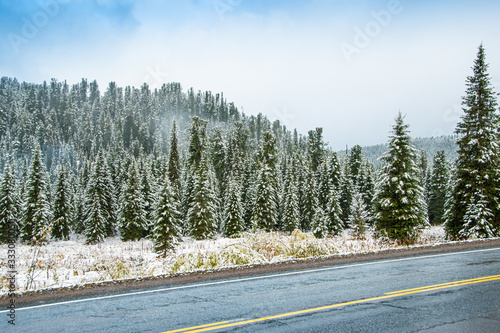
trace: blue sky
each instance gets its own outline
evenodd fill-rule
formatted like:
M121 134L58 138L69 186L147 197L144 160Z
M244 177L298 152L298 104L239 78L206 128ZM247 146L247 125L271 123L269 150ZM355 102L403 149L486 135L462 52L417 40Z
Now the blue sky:
M367 145L385 142L393 120L399 110L405 114L414 137L451 134L459 118L461 97L479 44L484 42L494 87L500 89L500 40L497 36L499 28L500 1L442 1L392 0L388 1L306 0L165 0L122 1L110 0L54 0L14 1L0 0L0 76L16 77L21 81L40 82L54 78L76 84L83 77L97 80L103 93L111 80L121 85L139 85L146 81L153 89L165 82L180 81L185 89L220 91L248 114L264 113L271 119L279 119L290 128L297 127L302 134L318 126L324 127L325 138L335 150L356 144Z

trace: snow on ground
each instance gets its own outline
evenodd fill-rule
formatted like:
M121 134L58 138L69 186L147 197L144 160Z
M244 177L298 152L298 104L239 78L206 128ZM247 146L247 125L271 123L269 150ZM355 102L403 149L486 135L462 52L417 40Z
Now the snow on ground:
M378 251L402 246L386 240L373 238L370 232L364 240L354 239L348 230L337 236L323 239L316 239L312 234L296 231L290 235L274 232L243 233L240 238L221 238L198 241L187 238L176 246L175 254L160 259L153 251L153 243L149 240L122 242L118 237L107 239L103 242L95 245L85 245L85 238L75 235L68 241L55 241L41 247L33 247L16 243L16 284L18 292L79 285L94 282L162 275L167 274L242 265L274 262L292 259L358 252ZM445 242L443 228L438 225L423 230L417 245L427 245ZM2 294L6 294L8 290L7 245L1 245L0 250L0 285Z

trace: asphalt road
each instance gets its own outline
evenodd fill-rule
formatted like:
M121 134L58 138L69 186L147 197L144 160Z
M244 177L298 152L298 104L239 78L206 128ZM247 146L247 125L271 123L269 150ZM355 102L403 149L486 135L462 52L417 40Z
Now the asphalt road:
M500 248L488 249L377 261L223 280L151 290L145 290L85 299L68 300L16 309L16 327L7 323L8 317L5 311L0 312L0 332L168 332L234 331L241 332L487 332L500 332Z

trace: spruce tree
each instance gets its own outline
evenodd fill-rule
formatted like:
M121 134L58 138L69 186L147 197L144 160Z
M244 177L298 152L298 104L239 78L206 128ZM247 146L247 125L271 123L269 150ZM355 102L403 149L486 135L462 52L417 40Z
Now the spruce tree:
M32 244L37 244L46 241L46 238L50 229L50 207L47 198L47 184L45 178L44 166L41 159L41 154L40 147L37 143L35 150L28 179L24 201L24 208L22 234L22 238L25 242L29 242Z
M0 244L9 242L10 238L14 236L16 240L19 233L19 227L17 219L19 212L19 199L16 192L15 176L9 164L6 164L1 183L0 184ZM17 231L9 235L9 229ZM14 223L13 227L11 223Z
M144 199L141 190L140 181L135 162L135 159L129 169L128 176L128 180L122 192L120 214L119 222L120 226L120 236L123 241L134 240L139 240L147 235L147 228L146 213L144 209Z
M258 175L256 187L256 199L253 207L252 224L255 229L273 230L277 223L277 204L276 200L277 196L275 182L275 175L271 168L267 164L263 164Z
M306 166L305 166L303 170L303 183L301 184L302 192L302 201L300 202L301 222L301 228L303 231L307 231L311 230L314 219L314 215L316 211L316 205L320 203L317 199L316 190L316 185L315 178L311 170Z
M155 252L165 257L169 251L173 250L177 242L181 240L181 234L179 217L179 213L177 210L178 204L175 197L173 189L167 176L165 177L164 182L158 197L159 199L156 206L155 212L155 216L152 234L152 238Z
M226 237L230 237L236 235L241 232L245 229L245 225L243 213L243 207L241 201L241 194L240 187L232 175L229 180L225 199L224 216L224 220L223 224Z
M94 244L100 242L107 236L111 236L114 230L115 210L114 211L113 189L111 180L110 180L103 154L101 150L91 169L91 174L86 188L84 200L84 219L86 242L88 244Z
M63 164L61 164L57 181L53 212L53 220L52 237L61 240L68 240L69 236L71 221L71 213L72 209L71 202L72 201L68 183L68 174Z
M179 192L180 188L180 183L181 179L180 172L180 161L178 147L178 143L176 129L176 123L174 120L172 130L170 148L170 152L168 166L168 177L170 181L171 186L173 186L175 191Z
M315 206L314 210L313 221L311 225L311 230L315 237L319 238L323 238L327 236L329 231L328 224L329 226L329 219L328 215L323 209L319 203L320 202L316 202L314 206Z
M432 173L430 178L429 193L429 201L428 208L429 222L433 225L443 224L443 217L445 209L445 203L448 185L450 178L449 168L444 150L436 152L433 161Z
M210 173L208 162L206 157L203 157L199 165L198 169L193 172L193 182L192 199L190 200L189 209L187 213L187 221L190 235L197 240L206 239L214 237L217 230L217 213L218 201Z
M369 212L364 202L363 196L360 192L355 192L352 202L351 209L351 214L348 221L350 225L353 230L353 234L355 238L360 239L364 239L367 227L367 223L369 220Z
M349 162L346 154L346 157L344 161L344 165L342 169L340 191L340 204L342 213L341 218L347 228L349 226L348 219L351 213L350 209L351 209L352 200L353 192L353 188L354 186L352 180L353 179L350 174L350 167Z
M286 180L287 185L286 188L286 192L284 196L284 211L283 213L281 230L283 231L292 232L296 229L300 229L300 218L299 203L297 186L291 171L289 171Z
M384 163L379 179L375 195L375 219L377 229L389 237L404 242L410 242L418 237L418 227L428 224L426 216L426 208L422 186L420 184L420 172L416 164L416 150L412 144L408 129L409 125L404 123L403 117L400 112L395 119L396 123L393 127L393 131L388 144L390 149L381 159Z
M481 43L474 63L472 75L467 77L466 83L467 87L466 94L462 100L464 114L455 131L458 135L457 143L458 147L458 157L456 161L456 181L453 190L453 197L449 209L446 213L446 230L449 238L466 238L473 236L482 238L500 235L500 226L494 225L494 221L500 220L500 196L499 125L496 95L491 85L486 63L484 47Z
M328 196L328 200L326 208L326 212L328 216L328 232L330 233L337 234L341 232L344 228L344 224L341 218L342 210L340 204L340 194L336 188L332 183Z

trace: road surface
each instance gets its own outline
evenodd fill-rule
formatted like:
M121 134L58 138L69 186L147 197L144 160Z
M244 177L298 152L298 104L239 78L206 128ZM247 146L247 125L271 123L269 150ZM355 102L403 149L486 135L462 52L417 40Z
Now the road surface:
M0 332L226 332L463 332L500 332L500 247L478 250L368 262L295 271L147 290L141 290L122 294L61 301L56 303L38 304L16 309L16 328L7 323L8 317L5 311L0 312Z

